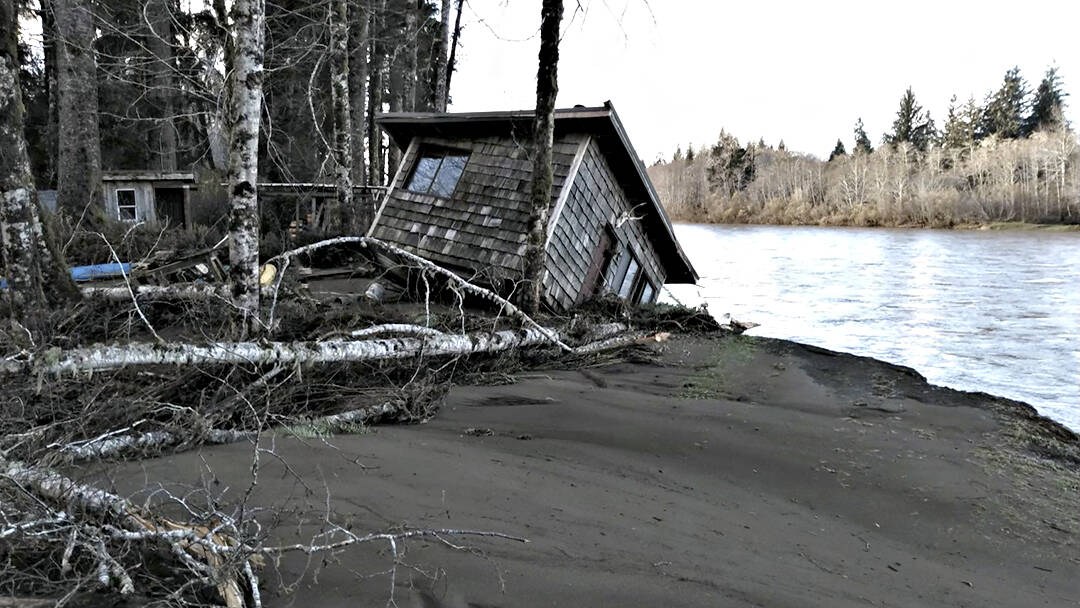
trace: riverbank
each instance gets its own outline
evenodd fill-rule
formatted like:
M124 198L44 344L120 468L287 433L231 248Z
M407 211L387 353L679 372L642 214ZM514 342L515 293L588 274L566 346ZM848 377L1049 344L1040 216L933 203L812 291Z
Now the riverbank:
M876 222L860 222L842 218L828 218L817 221L803 222L795 220L786 222L772 221L740 221L718 220L707 217L701 218L680 216L672 216L675 223L681 223L720 226L726 225L815 227L909 229L956 230L1008 230L1062 232L1080 232L1080 224L1058 224L1017 221L973 222L909 223L892 224Z
M518 606L593 605L643 606L1068 605L1080 595L1080 560L1076 556L1080 456L1076 436L1014 401L932 387L910 369L779 340L732 337L676 338L662 347L660 362L521 374L510 384L454 387L439 415L426 425L379 427L365 434L319 438L267 437L252 504L277 505L277 515L263 514L272 536L291 541L307 536L329 511L356 531L404 526L490 530L526 537L531 542L460 538L446 540L478 548L466 554L435 541L410 543L397 571L394 595L400 606ZM267 568L263 600L269 605L353 606L385 603L391 591L387 545L366 545L317 564L296 553ZM135 490L143 479L208 487L235 501L248 489L251 445L234 444L124 465L111 472L122 490Z

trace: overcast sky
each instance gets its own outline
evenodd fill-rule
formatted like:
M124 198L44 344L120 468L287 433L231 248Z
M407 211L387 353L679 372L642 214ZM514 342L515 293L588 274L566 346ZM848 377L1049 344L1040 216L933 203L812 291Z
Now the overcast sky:
M1066 118L1080 121L1080 3L1075 0L974 1L970 0L837 1L829 0L753 0L738 2L695 0L580 0L584 11L576 11L576 0L566 0L559 72L559 107L613 101L640 155L649 163L659 154L669 159L676 146L710 144L723 128L744 142L762 137L773 146L782 138L789 149L827 157L839 136L850 150L854 122L861 116L875 145L890 126L902 94L909 84L941 128L951 95L981 101L987 92L998 87L1006 70L1017 64L1033 89L1049 65L1056 65L1071 96ZM458 71L453 75L451 111L519 109L534 107L540 0L466 0Z

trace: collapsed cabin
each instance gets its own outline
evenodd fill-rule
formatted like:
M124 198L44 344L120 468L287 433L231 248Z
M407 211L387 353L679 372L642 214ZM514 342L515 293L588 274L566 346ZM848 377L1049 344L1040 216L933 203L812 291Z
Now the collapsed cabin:
M511 291L522 279L530 203L532 111L466 113L389 113L376 120L405 154L378 211L368 234L404 247L458 273ZM656 193L610 101L601 107L556 109L553 160L554 177L546 246L547 272L543 282L545 303L555 310L564 310L594 295L611 293L634 303L654 303L664 283L694 283L698 277L679 244Z

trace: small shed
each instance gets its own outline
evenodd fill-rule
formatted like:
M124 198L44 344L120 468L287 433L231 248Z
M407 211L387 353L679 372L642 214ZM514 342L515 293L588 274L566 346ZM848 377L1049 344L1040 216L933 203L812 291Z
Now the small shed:
M530 143L534 111L462 113L385 113L376 120L405 153L368 234L395 243L468 277L481 277L493 285L509 291L522 277L528 225L532 164ZM544 302L554 310L564 310L592 296L609 292L635 303L653 303L664 283L694 283L699 277L678 242L668 218L612 104L608 102L601 107L556 109L554 149L554 180L547 235L547 274L544 279Z
M136 172L108 172L102 177L106 211L112 219L128 222L167 223L171 226L187 228L191 227L190 191L196 188L194 173L140 171Z

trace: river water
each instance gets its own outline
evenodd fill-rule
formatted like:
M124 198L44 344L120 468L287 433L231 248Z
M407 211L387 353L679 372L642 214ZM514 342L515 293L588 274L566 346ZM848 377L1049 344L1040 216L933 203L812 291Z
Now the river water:
M996 394L1031 403L1043 414L1080 431L1080 232L1006 231L967 231L718 225L675 225L677 236L701 277L698 286L671 286L671 294L689 306L705 302L714 316L730 313L735 319L760 323L750 334L789 339L914 367L935 384Z

